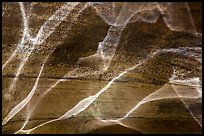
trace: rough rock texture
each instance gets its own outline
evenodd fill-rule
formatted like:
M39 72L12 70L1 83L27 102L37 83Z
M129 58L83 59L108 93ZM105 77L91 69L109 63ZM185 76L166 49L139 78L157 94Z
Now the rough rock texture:
M132 22L127 24L123 31L115 54L108 70L103 73L92 75L93 71L97 71L101 64L98 57L89 60L79 61L81 58L96 54L98 45L105 37L110 26L100 17L92 7L88 7L79 15L78 20L74 22L73 18L86 3L81 3L75 7L66 18L44 42L35 48L23 67L18 77L16 77L17 71L27 52L19 52L3 69L2 77L3 81L2 102L2 121L14 107L22 101L32 90L44 61L47 55L51 53L47 61L44 66L36 91L29 103L8 122L3 125L3 133L14 133L21 128L28 117L30 118L24 129L27 130L47 121L60 117L82 100L97 93L113 79L125 70L134 66L157 50L188 47L188 49L181 53L167 52L159 52L149 58L146 62L122 76L118 79L104 92L83 111L76 115L64 120L60 120L49 123L30 132L33 133L128 133L201 133L202 128L195 119L202 121L202 112L201 110L202 102L201 98L194 98L194 93L197 93L196 87L188 85L172 85L169 80L176 69L180 72L184 79L199 77L201 81L202 60L198 61L194 55L190 57L183 55L187 52L193 52L201 56L203 51L191 49L195 47L202 48L202 8L201 3L188 3L196 29L199 34L196 35L191 33L170 30L165 23L162 15L160 15L156 23L138 22ZM21 40L23 32L23 24L21 11L18 3L10 3L4 2L2 6L2 65L4 65L17 47ZM29 20L30 35L35 36L40 28L51 15L64 4L56 2L50 3L37 3L27 3L23 3L28 15L31 9ZM147 96L155 92L159 92L148 98L149 101L143 104L139 107L126 118L122 119L119 123L110 120L119 119L123 117ZM44 94L52 85L62 78L64 79L48 93ZM80 69L75 73L76 77L63 76L70 71L74 71L76 69ZM174 89L178 89L183 98L181 100L177 95ZM9 90L15 79L15 84L11 90ZM119 8L124 3L116 3ZM88 73L88 75L83 76L84 73Z

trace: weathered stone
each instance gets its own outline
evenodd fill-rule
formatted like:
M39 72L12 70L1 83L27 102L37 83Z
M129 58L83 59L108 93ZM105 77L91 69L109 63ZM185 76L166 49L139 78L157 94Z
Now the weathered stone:
M38 75L43 65L44 67L38 83L36 91L26 106L21 110L5 124L4 123L2 133L14 133L21 128L28 117L30 118L24 129L25 130L31 129L40 124L59 117L63 115L81 101L96 94L121 73L130 68L142 62L142 64L118 78L114 82L109 88L97 97L87 108L76 115L64 120L60 120L49 123L30 132L33 133L98 133L132 133L136 134L145 133L201 133L202 128L198 123L202 118L201 97L193 97L198 95L196 87L188 85L175 85L171 83L171 78L175 71L179 71L180 75L175 79L187 79L197 77L202 81L202 59L199 57L202 56L202 37L202 8L201 3L188 3L194 24L198 34L176 31L170 29L165 22L161 13L156 23L138 22L130 22L123 30L114 56L107 71L101 73L100 69L103 64L103 59L99 56L83 59L82 58L94 55L97 51L99 43L106 37L110 25L105 22L93 7L88 7L74 20L78 13L85 4L80 2L70 13L55 29L52 34L39 45L33 45L31 42L26 44L28 46L25 51L17 52L16 56L3 68L2 77L2 96L2 121L13 108L26 98L35 85ZM21 11L18 3L3 2L2 7L2 66L6 63L18 45L20 44L23 33L23 24ZM54 2L50 3L34 2L32 7L29 2L24 4L26 15L31 8L28 25L31 36L36 36L44 23L62 6L67 3ZM126 118L122 119L121 123L110 121L122 118L139 103L144 102L146 97L149 98L147 102L143 103ZM36 46L28 58L19 75L17 77L17 71L33 46ZM115 16L119 13L124 3L115 3L115 14L110 16ZM58 81L64 79L47 93L45 92ZM169 49L180 49L183 51L164 51ZM50 55L44 66L44 60L50 54ZM100 11L105 13L110 11L107 9ZM53 20L57 25L58 20ZM179 89L179 94L175 92ZM135 15L133 20L138 16ZM180 93L181 97L177 97Z

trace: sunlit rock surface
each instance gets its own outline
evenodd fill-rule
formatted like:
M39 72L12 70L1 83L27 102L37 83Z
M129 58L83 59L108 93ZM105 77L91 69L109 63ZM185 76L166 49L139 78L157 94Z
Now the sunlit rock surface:
M115 2L109 3L58 2L46 3L39 2L11 3L4 2L2 6L2 86L2 133L29 133L33 134L50 133L62 134L73 133L133 133L137 134L144 133L202 133L202 127L202 8L201 3L119 3Z

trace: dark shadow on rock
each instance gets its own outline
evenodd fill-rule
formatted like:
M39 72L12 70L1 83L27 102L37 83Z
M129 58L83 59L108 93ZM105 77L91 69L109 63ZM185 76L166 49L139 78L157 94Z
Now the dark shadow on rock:
M142 134L141 132L137 131L137 130L122 126L118 124L113 125L107 126L100 128L96 129L89 132L86 134Z

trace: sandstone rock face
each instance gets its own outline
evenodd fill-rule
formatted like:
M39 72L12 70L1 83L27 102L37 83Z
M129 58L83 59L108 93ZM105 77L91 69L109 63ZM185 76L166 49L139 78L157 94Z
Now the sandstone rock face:
M2 90L2 125L4 134L11 133L54 134L99 133L132 133L136 134L169 133L202 133L202 128L202 34L202 8L201 3L163 3L139 2L135 3L105 2L35 2L15 3L3 2L2 7Z

